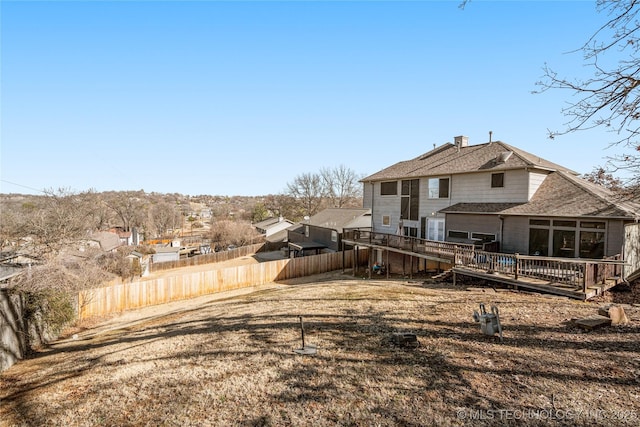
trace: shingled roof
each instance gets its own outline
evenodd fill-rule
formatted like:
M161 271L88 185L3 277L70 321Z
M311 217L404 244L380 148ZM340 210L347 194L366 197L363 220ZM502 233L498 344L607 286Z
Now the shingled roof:
M452 143L447 143L413 159L399 162L367 177L363 178L361 182L413 178L492 170L507 170L512 169L535 168L552 171L562 171L570 174L577 175L577 173L559 165L522 150L499 141L489 143L459 147Z
M631 219L640 219L640 204L635 201L623 200L607 189L565 172L552 172L546 178L529 202L523 203L458 203L442 210L443 213L479 213L529 216L533 215L557 217L601 217Z
M369 227L371 224L370 213L371 213L370 209L352 208L328 208L311 217L308 221L307 224L319 227L328 228L342 232L343 228Z

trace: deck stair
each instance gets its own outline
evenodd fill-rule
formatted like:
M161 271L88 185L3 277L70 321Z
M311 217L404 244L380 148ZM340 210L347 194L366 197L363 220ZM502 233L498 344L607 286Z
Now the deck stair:
M452 269L448 269L446 270L441 272L436 275L432 276L432 279L437 280L446 280L451 277L452 277L453 274Z

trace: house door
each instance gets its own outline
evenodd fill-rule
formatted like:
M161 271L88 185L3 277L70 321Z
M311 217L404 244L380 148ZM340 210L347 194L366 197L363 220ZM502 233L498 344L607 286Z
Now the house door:
M427 239L437 241L445 241L445 222L444 218L430 218L427 222Z

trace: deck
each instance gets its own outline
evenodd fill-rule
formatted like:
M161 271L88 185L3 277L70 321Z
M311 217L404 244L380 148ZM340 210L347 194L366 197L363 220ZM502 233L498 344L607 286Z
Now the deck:
M503 284L516 288L526 289L584 300L592 298L621 282L624 262L616 257L603 260L530 256L515 254L507 254L479 249L473 245L428 240L391 234L373 232L360 229L344 230L342 242L343 246L364 247L398 253L408 256L447 263L455 281L457 274Z

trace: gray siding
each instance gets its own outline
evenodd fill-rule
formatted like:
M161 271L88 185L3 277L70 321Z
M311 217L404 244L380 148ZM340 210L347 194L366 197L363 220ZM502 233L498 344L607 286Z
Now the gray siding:
M548 174L547 172L541 173L543 172L529 172L529 183L528 200L530 200L533 196L540 186L544 181Z
M371 209L374 201L373 192L375 185L375 183L366 182L364 183L363 184L363 208L367 209ZM378 186L379 188L379 183ZM379 189L378 192L379 194Z
M608 220L607 223L607 230L605 248L605 256L611 256L619 254L622 254L625 241L624 243L625 228L623 222L620 220Z
M525 255L528 254L529 240L529 217L512 216L504 217L503 234L503 238L501 242L501 251L508 253L517 253Z
M315 225L306 225L303 227L309 227L309 237L306 236L304 228L299 232L292 232L294 231L288 232L289 242L294 243L315 243L325 245L328 251L339 251L342 235L335 230L327 228L314 226ZM331 240L332 232L336 232L338 235L338 239L335 243Z
M500 188L491 188L491 176L493 172L485 172L454 175L452 181L452 186L450 194L452 204L463 202L487 202L494 203L517 202L524 202L528 201L529 191L529 174L523 170L506 170L504 180L504 187Z
M380 189L381 185L380 182L376 182L372 190L372 198L373 202L372 213L372 226L374 231L385 233L395 233L397 229L400 217L401 205L401 198L400 194L389 196L380 196ZM390 216L391 223L388 227L382 225L382 218L386 215Z
M459 231L493 234L495 235L497 240L500 240L500 221L498 217L493 215L454 214L449 214L446 218L445 229L446 237L450 230ZM447 237L446 239L453 241Z

